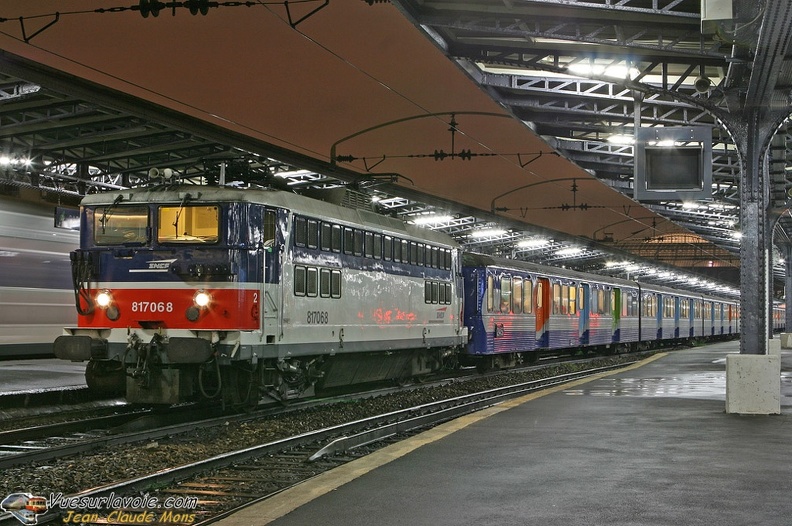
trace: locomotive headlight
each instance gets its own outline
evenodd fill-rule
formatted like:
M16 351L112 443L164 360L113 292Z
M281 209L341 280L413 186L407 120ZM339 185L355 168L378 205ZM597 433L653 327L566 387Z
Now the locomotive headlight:
M210 295L203 291L198 291L194 297L194 303L199 307L206 307L210 302Z
M95 300L98 305L103 308L107 308L112 302L112 298L110 293L107 289L97 294Z

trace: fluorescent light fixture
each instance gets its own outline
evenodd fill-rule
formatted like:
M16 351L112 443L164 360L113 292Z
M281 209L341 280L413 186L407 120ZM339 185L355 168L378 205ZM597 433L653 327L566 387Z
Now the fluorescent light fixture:
M626 135L619 134L615 135L608 136L606 141L612 144L623 145L631 145L635 143L634 137L631 135Z
M539 248L547 245L551 242L549 240L542 238L533 238L529 239L524 239L518 242L517 246L521 248Z
M470 236L474 238L493 237L501 236L506 234L506 230L500 229L482 229L484 230L479 230L471 233Z
M433 215L429 216L420 216L411 218L410 221L415 225L423 225L445 223L450 221L454 218L448 215Z
M626 66L614 65L609 66L580 63L572 64L567 67L567 72L573 74L583 76L590 76L594 75L611 77L623 79L631 78L635 78L639 73L636 68L630 68Z
M580 254L583 252L583 249L575 247L569 247L567 248L561 249L555 252L555 255L563 257L566 256L572 256Z

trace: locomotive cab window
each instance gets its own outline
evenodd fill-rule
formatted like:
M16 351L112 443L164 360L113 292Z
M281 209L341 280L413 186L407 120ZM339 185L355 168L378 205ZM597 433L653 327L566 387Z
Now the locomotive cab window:
M148 216L148 208L144 206L115 206L111 205L106 207L97 207L94 213L94 241L100 245L123 244L131 243L142 244L147 243Z
M161 243L216 243L219 238L219 208L215 206L207 206L161 206L158 210L158 231L157 240Z

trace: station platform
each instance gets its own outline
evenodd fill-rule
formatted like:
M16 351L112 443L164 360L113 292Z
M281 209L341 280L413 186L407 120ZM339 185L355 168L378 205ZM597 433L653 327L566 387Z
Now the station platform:
M725 413L725 355L739 352L739 342L734 341L658 355L636 367L588 380L570 383L455 420L326 473L223 520L219 524L298 526L320 523L324 526L417 525L448 526L471 525L613 525L789 525L792 507L792 352L782 351L781 415L743 416Z
M4 360L0 361L0 396L15 394L23 392L37 392L68 388L86 388L85 375L85 363L70 362L53 358L49 359L30 359Z

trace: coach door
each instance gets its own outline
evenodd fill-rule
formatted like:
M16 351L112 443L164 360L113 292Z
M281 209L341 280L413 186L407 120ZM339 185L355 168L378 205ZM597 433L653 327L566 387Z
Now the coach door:
M549 335L548 331L549 327L550 301L550 284L548 278L538 278L536 284L534 298L534 307L536 323L536 331L537 347L544 348L549 347Z
M591 293L590 284L584 283L580 285L578 292L578 302L579 328L578 326L579 342L582 345L588 345L590 342L590 322L591 300Z
M278 306L282 304L281 288L277 284L282 281L280 258L281 253L277 245L277 213L273 210L266 210L263 215L262 234L262 259L263 269L262 276L260 305L262 338L266 344L274 344L278 333L280 310Z

